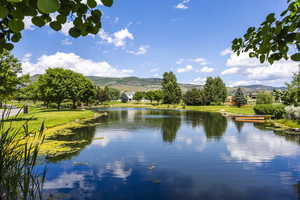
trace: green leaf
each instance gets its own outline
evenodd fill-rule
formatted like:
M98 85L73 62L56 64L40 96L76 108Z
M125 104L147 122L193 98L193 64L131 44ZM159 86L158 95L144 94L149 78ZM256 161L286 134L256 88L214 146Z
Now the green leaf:
M61 24L56 21L50 23L50 27L54 30L57 31L61 30L62 27Z
M11 50L14 48L14 45L10 43L5 43L3 46L4 48L10 51Z
M103 4L104 5L108 7L111 7L113 4L113 0L101 0L101 1Z
M21 37L22 37L21 33L16 33L12 36L11 40L16 43L16 42L20 41Z
M4 8L1 4L0 6L0 18L4 18L7 17L7 16L9 12L9 11L5 6Z
M33 17L31 20L33 24L39 27L41 27L45 25L45 22L42 17Z
M21 20L15 19L13 19L9 21L8 24L9 28L14 32L19 32L23 30L25 25L24 26L24 22Z
M264 63L265 59L265 55L261 55L260 58L260 62L263 63Z
M70 36L74 37L75 38L79 37L81 34L81 32L78 28L74 27L70 29L69 32Z
M87 5L91 8L95 8L97 6L97 2L94 0L87 0Z
M58 15L56 18L57 22L61 24L62 24L66 23L67 19L66 16L62 15Z
M17 3L24 1L22 0L7 0L8 2Z
M295 61L300 61L300 53L295 53L297 54L293 54L291 57L292 60Z
M60 4L58 0L38 0L37 5L38 9L42 12L47 14L55 12L60 8Z

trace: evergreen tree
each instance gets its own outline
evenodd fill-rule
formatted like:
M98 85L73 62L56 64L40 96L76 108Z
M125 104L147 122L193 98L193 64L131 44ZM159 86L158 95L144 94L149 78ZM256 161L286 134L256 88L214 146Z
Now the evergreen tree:
M172 72L165 72L163 76L162 84L163 98L163 102L166 104L179 104L182 96L181 90L177 82L177 80L175 74Z
M245 97L243 92L241 88L239 87L236 92L235 95L235 99L234 97L235 101L235 104L239 107L243 106L241 105L246 105L247 103L247 99Z

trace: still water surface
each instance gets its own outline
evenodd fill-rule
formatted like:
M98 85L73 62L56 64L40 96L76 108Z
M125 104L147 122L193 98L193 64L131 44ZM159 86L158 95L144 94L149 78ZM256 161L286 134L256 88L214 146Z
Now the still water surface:
M45 195L51 195L54 199L81 200L87 199L94 200L181 200L200 200L217 200L222 199L257 200L280 199L285 200L299 199L300 189L300 137L289 137L276 135L272 131L264 130L262 125L247 123L238 123L230 120L216 113L207 113L184 111L164 111L144 109L124 109L118 108L105 110L109 115L98 119L99 125L77 130L76 137L71 140L80 140L84 139L89 142L82 145L82 150L74 154L50 159L45 187Z

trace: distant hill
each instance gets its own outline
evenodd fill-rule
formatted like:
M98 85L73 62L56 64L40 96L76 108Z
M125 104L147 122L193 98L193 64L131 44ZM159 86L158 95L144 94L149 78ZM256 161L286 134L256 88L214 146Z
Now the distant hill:
M284 90L287 88L285 87L277 87L262 85L250 85L246 86L240 86L240 87L248 89L260 90L264 90L271 91L275 89L278 90Z
M134 91L140 91L151 90L160 89L161 85L162 79L158 78L146 78L130 77L118 78L102 77L92 76L88 76L86 77L93 81L96 85L113 87L121 90ZM201 88L201 86L200 85L188 84L183 84L181 83L179 84L183 91L186 91L193 88Z
M104 77L92 76L88 76L86 77L93 81L96 85L103 86L107 86L116 88L120 90L135 91L140 91L151 90L160 89L161 85L162 79L158 78L150 78L128 77L120 78ZM263 85L250 85L246 86L239 86L242 88L248 93L252 92L263 91L272 91L275 89L279 90L277 89L283 90L287 88L283 87L275 87ZM190 89L195 88L200 88L204 87L200 85L189 84L179 83L180 86L184 92ZM232 88L228 88L229 92L229 94L231 94L238 88L236 87L230 87ZM39 75L35 75L31 77L31 80L36 81Z

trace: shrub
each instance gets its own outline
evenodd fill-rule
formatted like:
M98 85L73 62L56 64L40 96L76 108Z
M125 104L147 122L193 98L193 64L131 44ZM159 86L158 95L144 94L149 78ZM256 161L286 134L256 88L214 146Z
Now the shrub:
M300 120L300 107L291 106L287 106L286 108L285 106L286 117L289 119L296 120Z
M283 105L263 104L259 104L254 107L254 110L256 114L267 115L271 115L275 117L277 119L283 118L283 117L285 114L285 106Z
M258 93L257 97L256 104L272 104L273 102L273 97L270 93L262 92L260 93Z

